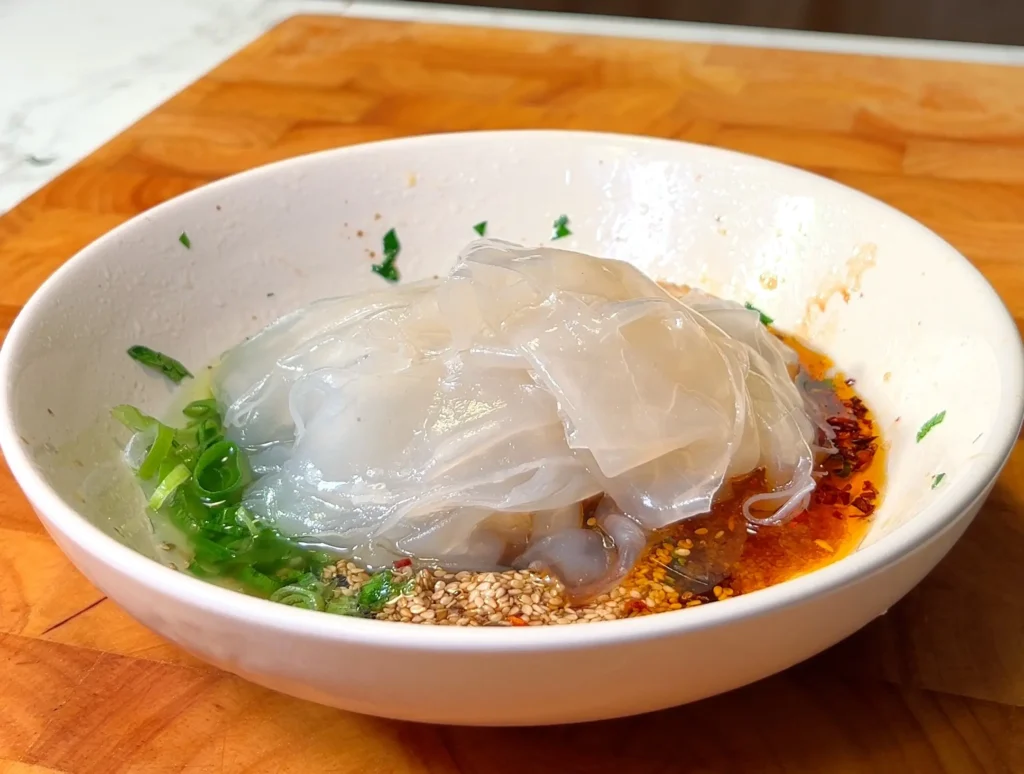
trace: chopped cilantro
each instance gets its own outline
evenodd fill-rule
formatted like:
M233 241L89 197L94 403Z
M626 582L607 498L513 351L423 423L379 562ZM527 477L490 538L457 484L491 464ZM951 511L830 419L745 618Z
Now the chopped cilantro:
M767 315L759 309L755 307L747 301L744 306L749 310L757 312L759 314L760 322L766 326L770 325L775 321L771 317Z
M480 236L482 237L485 235L487 228L487 221L481 221L481 222L473 226L474 231Z
M933 477L931 488L933 490L939 486L944 479L946 474L944 473L939 473Z
M178 241L187 249L191 249L191 241L187 233L183 231L179 236Z
M572 231L568 228L569 222L568 216L563 214L553 223L554 232L552 238L552 240L560 239L571 235Z
M947 412L943 410L930 418L923 424L917 434L916 439L919 443L931 430L944 421Z
M379 264L372 265L372 270L390 282L396 282L400 279L400 275L395 263L400 252L401 248L395 229L393 227L384 235L382 244L383 250L383 261Z

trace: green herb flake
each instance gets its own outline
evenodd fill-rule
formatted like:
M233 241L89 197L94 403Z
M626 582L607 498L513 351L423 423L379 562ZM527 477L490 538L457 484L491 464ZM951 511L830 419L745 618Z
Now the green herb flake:
M173 358L144 346L137 345L127 349L127 354L132 358L143 365L161 372L175 383L180 384L185 377L191 378L192 374L178 361Z
M945 473L939 473L933 477L931 489L935 489L941 484L944 479L946 475Z
M401 249L401 246L394 228L392 228L384 235L382 244L383 250L383 261L379 264L372 265L372 270L390 282L397 282L400 278L400 274L395 264Z
M563 214L557 219L555 221L553 225L554 232L551 240L558 240L570 236L573 232L568 228L569 222L568 216Z
M487 221L482 221L473 226L473 230L481 237L485 236L487 228Z
M179 236L178 241L187 249L191 249L191 241L187 233L183 231Z
M917 434L916 440L919 444L929 433L934 428L943 422L946 416L946 411L943 410L930 418L923 424Z
M360 588L358 598L359 607L365 611L372 613L377 613L392 599L404 593L404 587L396 587L394 573L390 570L384 570L373 575L370 580Z
M770 325L775 321L768 315L748 302L744 306L749 310L754 311L758 313L761 323L766 326Z

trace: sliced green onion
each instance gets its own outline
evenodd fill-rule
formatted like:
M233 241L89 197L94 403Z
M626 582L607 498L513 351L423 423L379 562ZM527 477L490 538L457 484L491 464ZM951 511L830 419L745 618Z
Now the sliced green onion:
M138 471L139 478L145 481L150 479L158 473L161 464L170 452L174 437L174 430L166 425L157 422L157 429L155 438Z
M215 541L201 535L194 538L195 557L197 561L201 561L215 564L221 562L228 562L237 559L237 553L226 547L221 545Z
M223 427L218 418L207 418L209 419L198 420L190 429L193 433L193 439L192 442L200 453L212 446L224 440Z
M219 416L219 412L216 402L212 397L208 399L198 400L191 402L183 408L182 413L186 416L192 419L206 419L212 415Z
M473 226L474 231L480 236L482 237L485 235L487 228L487 221L482 221Z
M312 566L317 567L317 575L325 567L335 563L335 558L328 553L323 551L315 551L309 554L309 560Z
M111 413L114 418L129 429L135 432L141 432L150 428L158 421L154 418L144 414L134 407L129 405L120 405L112 408Z
M238 573L237 580L244 585L252 590L265 595L269 597L279 589L282 584L269 576L257 571L250 567L245 567Z
M297 585L288 585L280 588L270 596L270 601L292 606L321 611L325 610L325 605L322 595Z
M141 345L137 345L127 349L127 354L141 364L162 373L175 383L179 383L185 378L191 378L192 374L178 361L171 357Z
M234 512L234 517L236 522L241 525L254 537L259 533L259 528L255 520L249 511L245 507L240 505Z
M178 238L180 243L187 249L191 249L191 241L187 234L183 231Z
M341 596L327 602L325 606L325 611L331 614L347 616L357 616L361 613L356 596Z
M167 512L173 525L191 539L191 537L200 533L203 525L208 517L208 509L190 489L187 487L179 490L177 494L168 504Z
M187 467L183 464L179 464L162 479L154 491L149 500L149 508L155 511L159 510L170 496L183 484L191 477L191 473Z
M196 463L193 476L193 488L202 500L208 503L234 503L240 499L244 488L250 481L251 475L237 445L232 442L222 440L213 444L202 453Z
M130 406L117 406L111 414L132 431L154 437L139 470L139 475L158 482L148 502L151 508L165 513L173 526L183 534L192 555L187 570L198 577L232 579L250 593L285 603L317 610L326 609L325 584L320 580L323 568L335 561L329 553L311 550L264 525L239 502L252 476L244 451L224 437L223 421L214 399L192 401L182 410L188 421L186 428L174 429ZM356 605L354 601L333 606L338 612Z
M306 572L299 576L292 584L304 588L311 590L319 590L323 585L317 576L310 572Z

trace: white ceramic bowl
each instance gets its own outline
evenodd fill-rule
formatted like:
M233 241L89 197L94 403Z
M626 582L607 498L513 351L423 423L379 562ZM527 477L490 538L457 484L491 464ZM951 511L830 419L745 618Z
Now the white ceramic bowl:
M887 610L934 566L971 522L1001 469L1022 423L1022 351L1017 329L995 293L968 262L939 237L896 211L854 191L795 169L708 147L639 138L563 132L521 132L433 136L341 149L278 163L207 186L149 211L97 241L56 272L30 301L8 335L0 362L0 443L13 472L53 538L88 578L145 625L216 665L279 691L359 712L423 721L466 724L539 724L607 718L663 708L726 691L779 671L837 642ZM873 407L891 447L885 500L860 551L823 570L728 602L633 620L564 627L454 629L347 619L276 605L209 585L147 559L142 498L118 457L123 434L107 416L110 406L127 402L161 414L172 398L166 380L144 374L123 352L137 342L171 353L197 368L286 311L319 297L354 292L383 282L369 270L386 229L396 227L404 249L398 262L406 280L445 272L482 219L492 235L526 243L544 242L560 214L569 215L573 234L561 246L632 261L657 279L692 283L758 306L832 356ZM922 422L943 409L947 418L920 443L914 438Z

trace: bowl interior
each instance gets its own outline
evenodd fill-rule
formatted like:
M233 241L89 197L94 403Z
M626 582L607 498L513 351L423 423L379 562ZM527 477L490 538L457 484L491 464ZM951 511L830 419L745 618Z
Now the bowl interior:
M147 555L155 554L140 495L120 456L125 434L109 417L110 406L129 402L159 416L175 398L167 380L146 373L124 354L129 345L143 344L174 355L197 373L226 349L287 311L320 297L355 293L384 283L369 267L379 260L383 233L395 227L403 248L398 263L405 281L444 273L483 220L489 235L531 245L551 240L554 220L566 214L572 233L559 246L633 262L656 279L694 285L756 306L833 358L876 412L888 447L888 479L883 504L863 546L877 541L947 497L967 496L1005 452L1020 411L1020 341L1014 326L991 288L951 247L921 226L876 201L810 174L728 152L680 143L584 134L537 132L439 136L344 149L280 163L202 189L150 211L101 239L55 275L19 319L4 348L5 406L18 440L41 476L70 506L108 533ZM924 422L942 410L946 420L919 443L916 435Z

